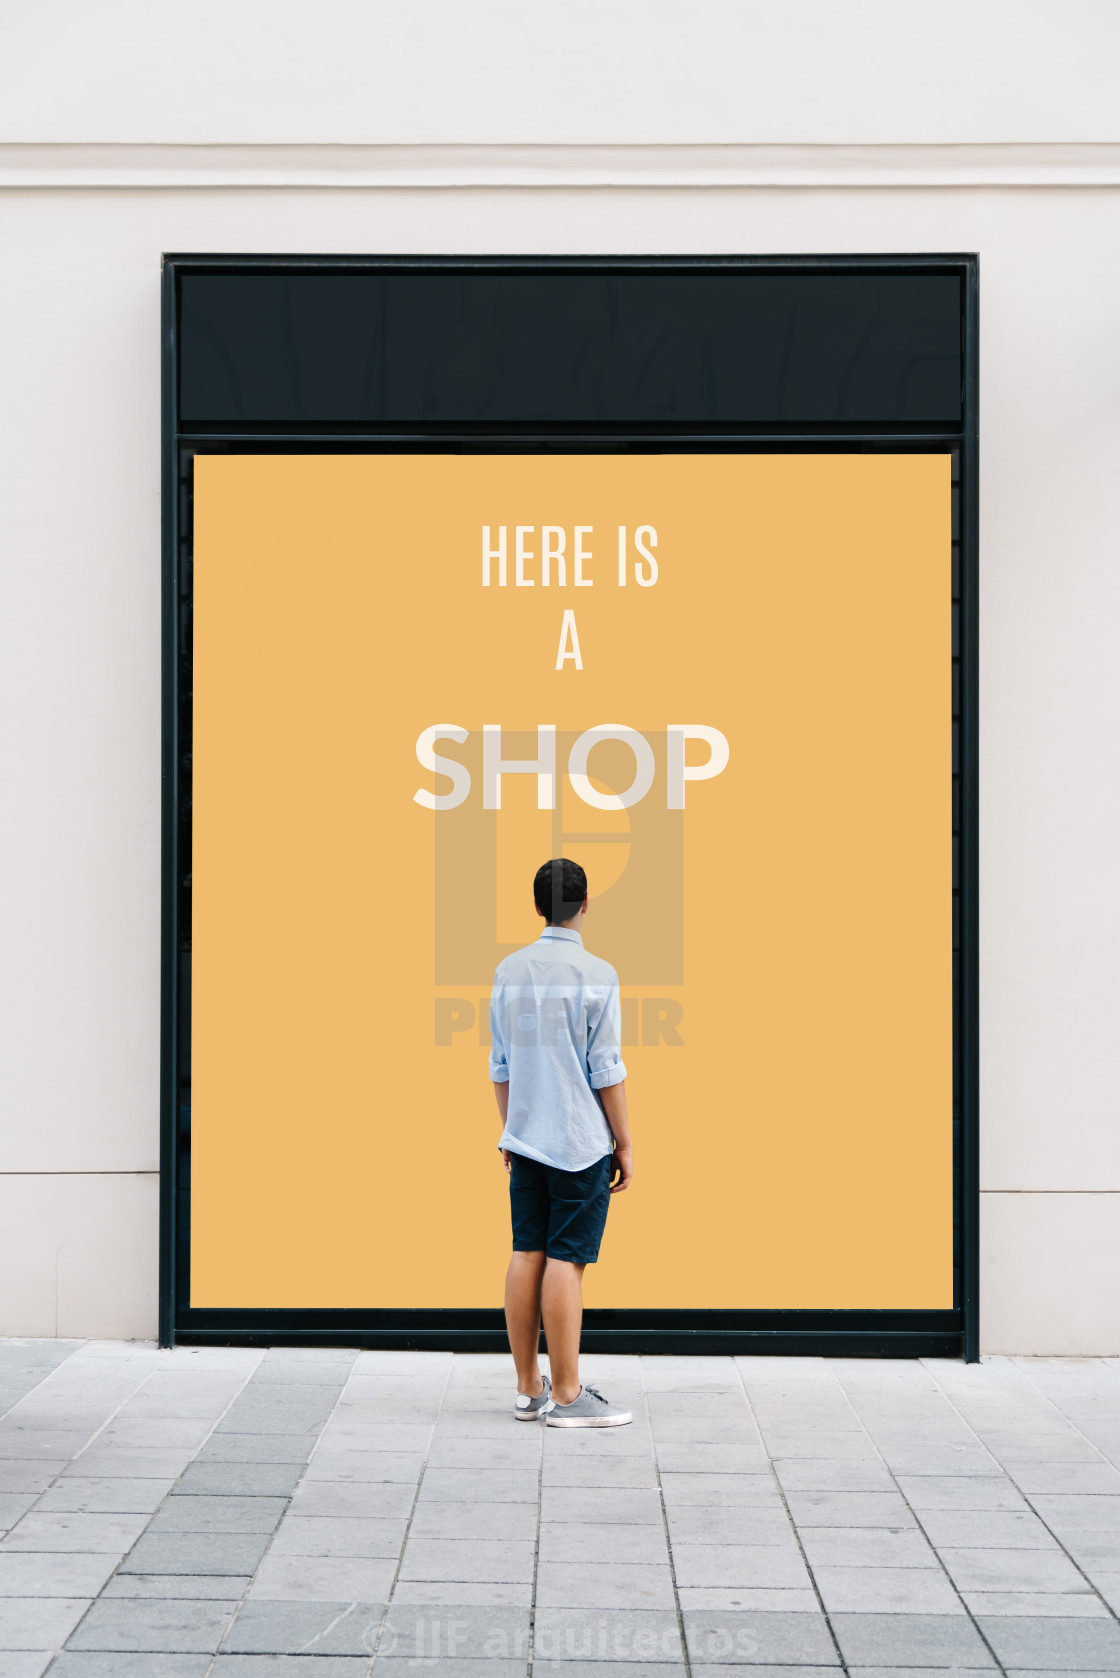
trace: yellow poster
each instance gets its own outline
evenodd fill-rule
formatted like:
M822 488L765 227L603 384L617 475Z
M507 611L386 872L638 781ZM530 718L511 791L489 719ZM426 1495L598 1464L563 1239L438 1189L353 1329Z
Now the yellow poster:
M487 999L496 961L538 935L531 877L549 856L573 856L590 879L584 943L619 971L635 1167L633 1187L613 1199L600 1261L584 1278L587 1306L650 1309L939 1309L952 1307L950 468L948 455L199 456L195 463L194 761L191 1306L247 1308L498 1307L510 1242L507 1182L487 1064Z

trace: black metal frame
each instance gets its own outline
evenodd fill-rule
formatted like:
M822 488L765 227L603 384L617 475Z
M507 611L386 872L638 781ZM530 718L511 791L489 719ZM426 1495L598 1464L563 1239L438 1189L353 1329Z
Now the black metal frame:
M588 1311L582 1340L587 1349L663 1352L979 1357L978 1158L978 263L975 255L926 256L473 258L435 257L166 256L163 265L162 358L163 519L161 1109L159 1344L316 1344L497 1350L507 1345L499 1310L203 1310L179 1304L177 1278L189 1239L189 1221L180 1217L179 1152L181 705L180 619L189 582L181 548L184 515L181 459L200 450L389 451L697 450L707 452L952 450L959 457L958 927L954 990L955 1112L954 1207L958 1296L950 1311ZM524 426L517 429L306 425L279 430L243 425L180 426L178 415L177 285L183 273L590 272L713 270L798 274L958 274L963 281L962 420L959 426L863 425L642 427Z

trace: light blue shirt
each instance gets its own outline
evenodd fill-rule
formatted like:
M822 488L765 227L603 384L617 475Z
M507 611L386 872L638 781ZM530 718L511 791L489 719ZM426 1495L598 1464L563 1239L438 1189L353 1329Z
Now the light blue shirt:
M577 930L545 927L537 942L505 958L496 969L490 1005L491 1049L489 1067L491 1081L510 1084L507 1119L499 1147L566 1171L583 1170L613 1150L613 1138L598 1091L623 1081L627 1075L620 1053L621 1015L617 973L608 963L588 953Z

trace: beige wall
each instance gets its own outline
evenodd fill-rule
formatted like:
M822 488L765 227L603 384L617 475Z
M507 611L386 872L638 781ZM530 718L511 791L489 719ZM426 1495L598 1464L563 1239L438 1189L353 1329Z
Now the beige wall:
M768 25L794 8L700 6L695 75L661 83L661 117L632 102L621 117L597 83L565 103L554 86L498 120L492 98L404 103L387 81L362 117L345 52L333 128L326 94L285 105L274 36L256 82L235 39L229 49L244 78L198 69L197 97L154 98L140 15L128 6L24 8L23 82L44 92L0 101L0 306L4 375L0 400L3 774L0 1115L0 1333L151 1336L155 1330L155 1176L158 1164L159 764L159 263L161 251L811 252L979 251L981 260L981 738L983 1346L992 1351L1120 1353L1120 962L1119 660L1120 430L1120 122L1099 91L1117 15L1111 7L991 6L978 53L993 88L1000 30L1016 18L1015 53L988 103L963 21L952 101L932 97L950 76L939 35L925 58L879 45L867 97L794 117L770 94L740 119L717 47L721 27L758 70L733 11L765 42L778 80L794 61ZM134 76L91 97L64 98L89 16L133 18ZM648 47L647 9L606 6L620 64L625 22ZM52 47L40 20L68 19L64 76L51 80ZM866 69L857 31L833 46L857 86ZM1023 94L1049 55L1054 67L1040 105ZM417 145L415 109L432 110L432 150ZM898 8L864 2L856 22L898 18ZM270 7L267 15L311 28L305 10ZM352 13L337 5L315 13L315 29ZM401 10L366 9L389 31Z

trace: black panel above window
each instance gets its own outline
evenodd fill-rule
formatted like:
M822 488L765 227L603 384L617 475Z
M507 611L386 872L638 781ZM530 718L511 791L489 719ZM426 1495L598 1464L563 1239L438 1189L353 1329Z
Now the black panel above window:
M287 425L403 427L500 426L504 424L726 426L960 425L962 281L955 272L779 271L762 264L679 271L646 262L640 270L605 265L597 271L536 270L513 261L501 266L466 268L341 263L335 272L286 270L190 272L180 278L180 422L187 428Z

